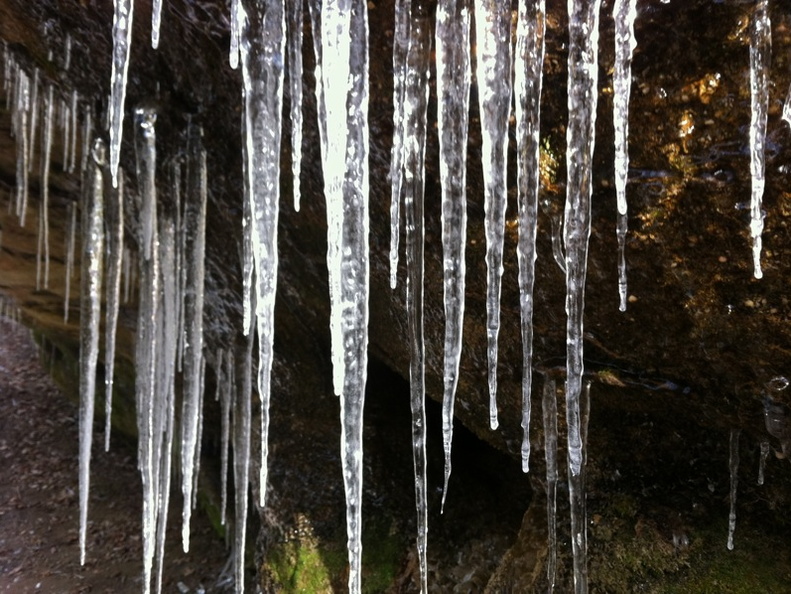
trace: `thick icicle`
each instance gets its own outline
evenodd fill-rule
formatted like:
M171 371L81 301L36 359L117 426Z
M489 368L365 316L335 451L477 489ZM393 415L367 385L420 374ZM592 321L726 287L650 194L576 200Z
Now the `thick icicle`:
M105 450L109 452L111 429L112 399L113 391L116 336L120 299L120 282L122 265L124 234L124 176L122 171L119 176L117 188L111 191L107 204L105 222L107 239L106 244L106 278L105 347Z
M114 187L117 183L117 174L120 157L120 151L122 138L128 65L129 65L132 39L133 0L114 0L113 37L113 49L109 114L110 124L110 169Z
M391 211L390 276L390 285L393 290L397 285L397 274L399 254L400 226L400 203L402 198L404 177L404 107L407 70L407 55L409 40L409 5L406 0L395 0L395 19L393 41L393 86L394 130L391 157L390 179L391 183Z
M443 443L445 462L442 509L445 503L451 471L451 454L455 397L462 344L465 290L465 255L467 216L466 209L466 164L471 73L470 62L470 12L467 0L440 0L437 8L436 27L436 54L440 164L442 192L442 206L445 333L444 352Z
M544 381L542 400L542 407L545 444L546 479L548 536L547 549L548 547L547 572L548 590L551 594L554 590L556 575L557 549L557 493L558 471L557 449L558 445L556 383L553 377L546 375Z
M770 444L766 441L761 441L760 448L759 469L757 483L760 486L764 484L765 480L765 466L770 450Z
M288 18L287 22L288 44L288 60L290 100L291 151L294 207L299 212L300 204L300 178L302 155L302 71L303 17L303 0L286 0Z
M627 187L629 161L628 148L628 123L631 86L631 67L632 57L636 44L634 29L636 14L636 0L615 0L613 15L615 23L615 59L613 79L613 99L615 142L615 180L618 216L617 221L619 310L625 312L627 300L627 281L625 257L625 240L628 227L626 185Z
M137 177L142 199L140 228L137 242L149 243L148 254L141 250L140 267L140 291L136 348L136 403L138 438L138 466L141 473L143 492L143 504L142 521L144 569L143 573L144 593L149 593L155 549L157 496L159 467L156 423L162 421L156 412L158 392L157 385L157 362L161 355L159 332L162 320L159 304L161 277L159 266L156 197L156 136L155 127L157 115L153 109L139 106L135 111L135 144L137 160Z
M79 472L80 494L80 561L84 566L86 553L87 520L90 480L90 465L94 411L96 373L99 350L101 291L103 263L103 212L104 180L102 168L106 166L106 150L103 141L97 140L94 146L90 177L91 189L85 193L82 208L81 304L80 329L80 447Z
M753 246L754 277L760 279L763 275L761 264L762 238L764 223L764 215L762 204L765 182L765 156L766 134L769 93L769 65L771 58L771 24L768 7L768 0L757 0L750 33L750 75L751 105L750 144L752 185L751 200L751 218L750 229Z
M518 256L522 346L522 420L523 438L521 451L523 472L528 472L530 451L529 429L531 413L533 320L533 293L535 273L539 180L540 105L544 56L545 14L545 1L529 2L522 0L519 5L516 53L515 80L517 131L518 201L518 221L519 235L517 251Z
M584 295L587 267L588 245L591 227L592 161L595 138L595 122L597 102L599 15L601 1L569 0L569 50L568 101L569 121L567 131L567 195L564 217L564 240L566 255L567 368L566 391L566 409L568 432L568 452L571 474L579 474L582 463L582 442L580 434L580 411L579 402L584 368L583 359L583 333Z
M270 378L273 359L274 315L278 265L277 240L277 228L279 212L279 191L281 128L284 71L283 57L285 49L285 17L282 4L275 0L260 3L249 0L242 0L242 32L240 42L244 85L246 150L246 198L250 201L252 250L255 273L255 304L259 349L258 389L262 407L261 422L261 460L259 478L259 506L265 506L267 478L269 404L271 387Z
M496 400L497 384L498 338L500 322L500 300L507 192L506 179L508 129L512 92L511 75L512 71L511 54L511 5L504 3L494 3L487 0L475 0L475 14L477 49L476 71L482 139L482 163L484 179L484 193L487 281L487 321L489 405L490 427L495 430L499 425Z
M587 519L585 481L586 475L585 468L587 460L586 446L590 406L590 389L591 383L587 382L580 395L579 404L580 433L582 446L581 455L581 465L577 473L573 472L570 450L568 464L568 477L570 508L573 561L574 590L575 594L586 594L588 590L587 559Z
M48 290L49 274L49 187L50 162L52 143L52 127L54 99L54 87L50 84L47 89L45 104L43 142L41 161L41 202L39 214L40 226L39 240L43 245L44 265L43 288Z
M738 485L739 453L740 429L732 429L730 433L729 444L730 451L729 460L730 484L730 493L729 498L730 504L728 528L727 549L732 551L735 545L733 540L736 524L736 505Z
M152 20L151 43L153 49L157 49L159 45L160 37L161 14L162 8L162 0L153 0L152 5Z
M203 313L205 265L204 261L207 193L206 153L202 141L203 131L199 128L191 130L188 150L190 158L188 188L185 198L183 223L185 236L184 252L182 264L187 273L183 296L184 324L184 393L181 419L182 427L182 449L181 453L183 506L182 544L185 552L189 551L190 522L195 486L198 478L196 468L199 456L200 421L202 414L202 389Z
M66 265L64 295L64 322L68 322L70 307L71 277L74 269L74 254L76 239L76 216L77 208L75 203L69 202L67 210L69 222L66 251Z

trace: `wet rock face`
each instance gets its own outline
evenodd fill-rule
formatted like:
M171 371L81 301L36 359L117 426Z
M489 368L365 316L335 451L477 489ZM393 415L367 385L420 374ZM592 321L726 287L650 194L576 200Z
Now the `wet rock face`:
M763 280L753 279L749 227L750 171L748 128L750 118L748 55L750 4L702 1L639 3L630 122L629 234L627 240L629 299L627 312L618 313L611 82L613 36L609 2L603 8L594 181L593 216L585 321L586 369L594 381L592 435L594 476L615 490L603 465L611 458L637 475L652 462L645 446L634 446L634 456L622 456L623 436L638 434L604 420L596 427L596 407L636 423L653 422L671 432L679 419L686 439L662 441L664 447L683 452L699 426L710 436L721 433L721 456L726 456L727 430L738 426L748 447L774 437L776 449L785 452L787 443L764 422L764 398L772 396L772 412L791 405L791 392L773 389L767 382L791 372L791 307L786 289L791 273L789 244L791 137L780 117L788 82L789 17L775 9L767 150ZM150 6L137 2L127 112L143 101L158 105L157 140L162 166L160 201L167 208L166 163L185 151L187 122L204 126L210 183L207 237L206 342L210 351L235 339L241 325L241 205L240 74L228 67L228 12L224 2L187 2L165 2L160 49L150 49ZM293 421L312 412L317 392L329 398L331 385L326 268L326 229L310 51L305 51L305 131L301 212L291 210L290 154L283 148L275 386L284 394L279 413ZM507 215L499 362L499 431L488 430L483 196L477 104L473 88L468 186L467 300L461 373L456 408L457 420L482 439L517 459L521 441L521 358L516 261L516 191L511 185ZM100 114L105 114L110 76L112 6L109 2L0 1L0 34L21 64L38 67L64 94L73 87ZM371 290L370 355L403 377L408 376L403 256L397 290L388 286L389 206L389 156L392 131L392 5L369 4L371 68ZM566 52L565 2L548 3L547 51L542 109L543 165L536 290L534 357L538 370L562 374L565 355L564 276L552 258L552 220L562 213L565 198ZM2 288L24 308L27 322L62 345L76 349L76 325L61 322L66 205L79 198L79 177L60 173L61 140L56 132L51 190L53 267L49 291L35 291L36 208L25 230L3 209ZM440 400L443 334L441 227L437 140L429 127L426 190L426 316L428 396ZM13 194L16 156L7 111L0 120L0 174L6 200ZM132 358L136 316L134 298L122 312L119 348L124 358ZM534 413L534 473L543 473L540 423ZM121 166L134 172L131 126L127 126ZM69 70L64 71L66 36L72 43ZM318 430L302 418L298 427L308 435ZM639 514L631 508L618 517L633 522ZM692 449L699 455L713 443L700 441ZM328 400L329 414L315 417L326 424L335 412ZM775 488L770 497L774 505L785 497ZM436 121L436 106L431 103L428 120ZM437 423L428 439L440 441ZM508 179L517 179L512 157ZM30 176L35 197L38 175ZM655 484L675 479L661 474ZM306 49L312 45L306 25Z

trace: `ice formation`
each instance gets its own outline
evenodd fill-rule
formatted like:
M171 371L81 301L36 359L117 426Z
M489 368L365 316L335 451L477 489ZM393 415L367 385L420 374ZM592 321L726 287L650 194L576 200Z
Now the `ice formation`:
M132 31L134 0L114 0L114 8L113 29L112 33L113 47L110 104L110 170L115 186L120 157L120 152L123 127L128 68L131 54Z
M557 406L556 383L555 379L549 375L545 375L542 397L542 410L545 445L548 538L547 549L547 579L549 593L553 592L556 578L557 550L557 493L558 473L557 446L558 442L557 427Z
M728 525L728 531L727 546L728 550L733 550L734 546L734 535L736 524L736 504L738 488L739 453L740 429L732 429L730 433L729 443L730 449L729 463L730 479L730 493L729 497L730 507Z

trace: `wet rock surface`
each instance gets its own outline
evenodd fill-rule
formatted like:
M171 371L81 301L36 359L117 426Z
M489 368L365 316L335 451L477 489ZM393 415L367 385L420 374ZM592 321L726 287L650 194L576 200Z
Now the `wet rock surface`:
M639 2L630 123L629 305L625 313L618 312L611 108L612 26L609 1L603 7L591 247L586 300L586 369L593 383L588 482L592 587L604 592L670 591L671 575L718 585L718 591L740 591L710 562L711 573L696 572L701 560L726 546L729 430L742 428L742 462L735 555L768 555L778 561L763 575L788 574L788 545L767 551L774 534L789 533L784 513L791 484L788 463L770 456L765 486L757 488L753 474L760 442L767 441L783 456L788 444L780 413L791 405L791 390L778 390L772 379L791 374L791 306L788 299L791 133L780 117L788 81L789 16L775 4L768 134L764 279L753 280L748 220L750 188L748 127L750 116L748 59L750 3L705 1L668 3ZM330 588L343 589L345 564L337 402L331 394L326 267L326 225L312 88L312 57L305 52L305 133L301 212L292 212L289 174L283 176L272 437L271 508L262 512L266 529L260 537L266 580L286 582L267 552L297 540L320 543ZM436 554L435 591L481 591L494 571L490 592L524 591L517 579L526 569L502 554L518 538L514 551L538 551L542 537L518 528L529 501L543 507L543 457L540 413L534 415L532 472L519 478L521 352L516 271L516 190L511 191L507 215L498 394L500 430L488 430L483 203L477 107L472 108L468 186L467 302L456 422L504 454L488 463L519 485L515 498L503 480L485 506L473 486L492 482L479 463L464 477L466 461L495 456L481 444L470 455L457 445L449 503L468 511L430 517L429 555ZM206 319L208 351L231 342L241 326L241 231L240 74L227 67L228 19L225 2L166 2L161 48L149 48L149 5L138 2L126 113L143 100L158 105L158 148L163 167L185 150L187 120L204 125L210 178ZM71 324L62 323L66 205L79 199L79 177L60 173L62 145L56 132L51 182L52 272L49 290L35 291L38 173L31 174L32 209L25 229L4 208L14 193L16 152L7 109L0 113L0 166L2 242L1 289L24 309L24 321L57 345L61 379L74 381L77 301L73 297ZM395 292L388 287L389 189L392 5L371 3L371 336L372 377L409 376L403 268ZM111 4L5 0L0 5L0 34L21 64L38 67L65 94L73 87L101 114L109 88ZM565 2L549 2L542 124L544 174L539 222L534 358L537 370L562 375L565 352L564 276L552 258L552 220L561 214L565 198L566 40ZM387 389L370 388L367 425L367 521L374 529L367 542L392 542L392 591L412 591L416 561L409 551L414 521L407 424L391 438L392 409L379 409L380 399L406 406L407 390L393 379ZM429 134L426 191L426 277L427 395L440 399L443 331L440 199L436 135ZM121 410L133 411L130 370L136 318L134 297L121 313L118 415L121 426L134 427ZM218 425L208 422L204 434L209 454L218 441ZM121 165L135 170L129 125ZM478 545L451 526L471 526L483 535ZM63 49L67 33L72 39L71 64L65 73ZM441 442L437 416L430 424L430 448ZM430 470L430 484L441 486L440 460ZM164 206L171 198L163 182L159 198ZM502 514L499 523L487 517L493 507ZM282 558L299 559L293 547ZM389 451L397 439L402 454ZM283 171L291 159L284 148Z

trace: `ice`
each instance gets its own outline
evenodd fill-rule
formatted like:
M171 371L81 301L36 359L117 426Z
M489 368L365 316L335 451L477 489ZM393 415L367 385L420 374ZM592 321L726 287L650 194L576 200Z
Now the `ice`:
M116 332L118 321L120 298L120 284L123 254L124 234L124 173L119 169L118 186L110 192L105 210L106 250L105 344L105 386L106 390L105 407L105 450L109 452L111 429L111 421L114 375Z
M768 7L768 0L757 0L750 31L750 80L751 102L751 121L749 130L750 144L752 186L751 199L751 217L750 230L753 246L754 277L760 279L763 275L761 265L762 235L764 224L764 216L762 204L765 182L765 155L766 133L769 93L769 68L771 57L771 24Z
M114 186L117 185L117 174L120 158L120 153L123 129L127 75L131 49L133 12L133 0L114 0L113 36L113 47L110 102L109 108L110 128L110 170Z
M245 558L245 550L248 502L248 491L251 450L250 440L251 424L252 360L254 333L250 327L243 343L236 347L237 354L234 358L235 374L232 397L233 425L233 439L235 502L234 551L234 569L236 592L240 594L244 592Z
M218 358L217 368L218 380L222 382L222 387L218 383L221 406L221 470L220 474L221 486L221 524L225 526L226 520L227 496L228 460L230 432L230 413L232 401L236 392L232 390L235 380L234 372L235 366L233 351L228 349L223 358L222 353Z
M16 86L13 110L14 134L17 143L16 150L17 157L16 170L16 214L19 218L21 227L25 226L28 196L29 147L28 142L28 114L30 110L30 81L26 72L17 66L15 74Z
M557 497L558 465L557 454L558 446L556 383L554 378L547 374L544 378L542 401L543 424L545 444L546 479L548 536L547 545L548 552L547 565L547 579L549 593L553 592L556 576L557 552Z
M66 34L65 42L64 55L64 59L63 70L67 72L70 68L72 48L72 39L70 34Z
M490 427L495 430L499 425L496 400L497 382L498 338L500 322L500 301L505 220L507 200L506 173L509 117L512 93L511 75L512 71L511 54L511 14L510 5L482 0L475 0L475 14L477 49L476 71L482 139L481 151L484 182L484 197L487 277L487 295L486 299L487 319L489 405Z
M613 15L615 23L615 58L613 80L613 95L615 146L615 180L618 216L617 218L619 307L620 311L626 311L627 295L627 282L625 256L625 240L628 227L626 190L627 186L629 162L628 145L628 132L629 104L631 88L631 62L636 43L634 31L634 24L636 16L636 0L615 0Z
M77 208L75 203L69 202L67 208L67 215L69 222L66 251L66 259L65 281L64 294L64 322L68 322L69 317L70 305L71 278L74 270L74 254L76 239L76 218Z
M736 525L736 505L738 485L739 453L739 441L741 429L732 429L730 432L729 444L730 448L729 462L730 482L730 506L728 527L727 550L733 550L734 546L733 538Z
M183 220L185 239L182 267L186 270L186 276L183 295L184 325L182 334L184 338L183 363L183 391L181 453L183 508L182 542L184 553L189 551L190 519L194 504L193 497L198 475L196 467L199 463L202 404L203 316L205 264L204 260L207 196L206 155L202 140L203 133L201 128L192 128L190 132L188 151L190 161L188 183L185 199Z
M239 53L240 19L240 0L231 0L230 11L231 20L230 25L230 38L229 59L229 63L232 69L238 69Z
M571 533L573 560L573 576L575 594L586 594L588 590L587 559L587 520L585 482L586 477L585 468L587 460L586 446L590 406L590 390L591 382L587 381L579 398L579 413L581 445L581 464L577 472L573 472L572 458L569 450L568 477L571 525Z
M265 506L267 478L269 404L271 387L270 378L273 359L274 313L278 269L277 230L279 211L280 156L285 44L285 14L281 3L272 0L265 4L243 1L240 44L244 85L245 121L243 128L245 134L246 180L245 196L249 201L252 224L251 229L252 250L255 276L255 309L259 346L258 392L261 399L261 459L259 479L259 506Z
M73 173L75 168L76 161L77 143L78 115L78 104L79 96L76 90L73 90L71 94L71 102L70 109L72 134L71 138L70 157L67 169L66 169L68 173Z
M161 14L162 8L162 0L152 0L152 20L151 43L153 49L157 49L159 45L160 37Z
M45 102L43 142L41 161L41 203L39 213L39 243L43 245L44 263L43 288L48 290L49 278L49 189L50 162L52 143L53 108L54 100L54 87L50 83L47 87L47 94ZM39 288L37 273L37 289Z
M404 145L404 107L407 70L407 55L409 40L409 5L406 0L395 0L395 18L393 40L393 85L394 131L391 156L390 172L391 190L391 211L390 278L390 285L393 290L397 285L397 274L399 254L400 226L400 204L403 190Z
M766 441L761 441L760 448L759 469L757 483L760 486L764 484L765 478L765 469L766 461L768 457L770 450L770 444Z
M63 99L60 100L60 123L63 131L62 140L63 149L62 168L63 171L68 171L68 164L70 160L70 156L69 149L71 145L71 137L73 136L73 132L71 128L71 118L70 105Z
M579 474L582 463L582 442L580 432L580 397L584 367L583 360L583 335L584 295L587 266L588 244L591 227L592 161L595 138L595 121L597 101L599 15L600 1L569 0L569 15L568 101L569 121L567 131L567 192L564 225L564 242L566 253L567 370L566 389L566 409L568 432L568 456L572 475Z
M93 161L90 174L91 188L83 194L82 215L81 298L80 327L80 374L79 441L80 531L79 536L81 565L85 564L86 552L87 522L90 480L90 464L93 428L96 374L99 349L101 293L104 245L103 219L104 185L103 169L106 165L106 150L102 139L97 139L93 149Z
M440 150L440 168L442 192L442 205L445 333L444 350L443 441L445 464L442 506L444 510L450 475L455 393L457 388L463 329L465 285L465 254L467 221L466 204L466 164L471 73L470 64L470 13L466 0L441 0L437 6L436 29L436 54L438 109L438 130Z
M32 173L35 160L35 154L36 136L38 128L38 92L40 85L40 72L38 68L34 68L33 80L30 91L30 128L28 148L29 149L28 164L28 171Z
M424 290L424 257L425 229L424 224L425 154L428 96L428 83L431 52L430 21L426 12L413 8L410 13L406 79L404 93L404 143L403 164L405 173L403 186L405 211L407 276L406 299L410 356L410 400L412 415L412 439L417 515L417 549L421 580L421 592L427 592L427 565L426 558L427 536L426 433L425 398Z
M303 36L303 0L286 0L287 16L288 66L289 73L291 144L291 152L294 208L299 212L300 204L300 178L302 155L302 52Z
M529 430L531 411L533 323L533 291L535 276L536 245L538 209L539 175L540 106L544 57L545 13L545 0L533 3L523 0L519 6L515 68L515 107L517 123L518 209L518 224L519 234L517 252L518 257L522 347L522 420L523 438L521 452L523 472L528 472L530 452Z

